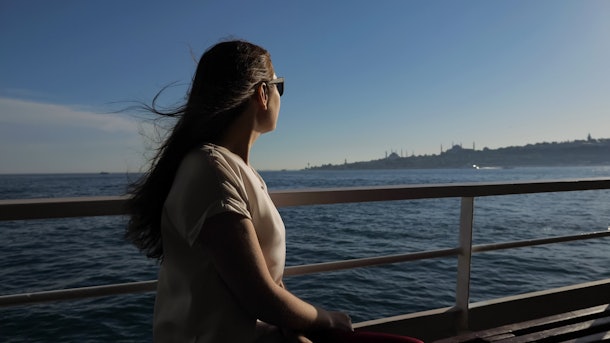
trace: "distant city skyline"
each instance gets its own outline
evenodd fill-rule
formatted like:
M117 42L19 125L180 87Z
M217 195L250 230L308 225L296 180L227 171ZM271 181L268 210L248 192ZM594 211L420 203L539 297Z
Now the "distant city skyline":
M271 0L264 4L232 1L217 2L117 1L37 0L0 2L0 173L141 172L156 145L150 115L123 110L139 100L148 104L162 87L176 83L160 96L162 104L171 105L183 101L198 58L209 46L228 38L243 38L269 49L277 75L287 78L277 130L261 136L252 149L251 164L259 170L296 169L344 161L365 161L377 158L393 148L418 155L438 154L440 147L462 142L492 149L541 142L578 140L589 135L610 138L610 1L530 0L412 1L390 0L379 3L367 1L314 1L290 3Z
M414 151L410 152L404 149L395 149L385 150L385 156L374 157L369 160L355 161L349 161L346 159L342 160L344 164L351 163L367 162L385 158L400 157L400 158L430 156L437 156L455 148L474 151L494 150L501 149L519 147L525 147L531 145L549 144L570 143L592 141L597 142L610 140L610 138L600 137L593 137L589 134L583 139L567 140L532 142L526 143L522 145L516 145L497 147L492 149L486 146L477 149L474 141L471 146L464 147L464 144L460 142L451 144L447 147L441 145L439 150L435 153L429 153L419 154ZM327 163L333 165L340 165L339 161ZM307 167L316 167L314 166L308 165Z

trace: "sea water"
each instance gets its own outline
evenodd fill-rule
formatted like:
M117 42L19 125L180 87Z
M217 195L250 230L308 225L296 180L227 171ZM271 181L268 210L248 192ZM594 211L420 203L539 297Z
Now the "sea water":
M0 295L156 279L158 265L145 257L122 238L127 218L121 216L0 222ZM451 248L458 244L460 198L422 200L305 206L279 208L287 229L287 266L366 257ZM452 257L286 278L286 285L295 294L317 305L350 313L354 322L448 306L455 302L456 258ZM0 342L150 342L154 292L4 308L0 308ZM472 263L471 301L478 301L610 277L610 239L592 240L475 254ZM610 190L483 197L475 199L474 244L531 239L608 230L610 223ZM610 177L610 167L576 167L546 168L401 170L303 171L261 172L271 190L286 189L468 182L547 180L571 178ZM0 199L14 199L114 195L124 195L127 184L136 179L137 175L111 174L0 175Z

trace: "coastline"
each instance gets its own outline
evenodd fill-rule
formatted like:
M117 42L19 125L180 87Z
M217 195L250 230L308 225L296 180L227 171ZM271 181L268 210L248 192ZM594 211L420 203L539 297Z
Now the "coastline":
M394 152L381 159L341 164L327 164L305 168L305 170L330 170L335 169L339 170L356 169L420 169L485 168L541 167L584 166L603 166L610 165L610 139L594 139L590 139L558 143L558 142L529 144L524 146L514 146L495 149L484 148L479 150L464 148L460 145L455 145L449 149L442 151L437 155L423 155L401 156Z

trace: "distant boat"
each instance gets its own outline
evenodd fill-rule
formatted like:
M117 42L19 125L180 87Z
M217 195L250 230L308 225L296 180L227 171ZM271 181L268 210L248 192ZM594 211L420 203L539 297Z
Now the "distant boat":
M109 173L110 172L105 172L103 171L98 174L103 175L108 175Z
M501 166L491 166L485 167L474 164L473 163L473 168L478 170L479 169L507 169L507 167Z

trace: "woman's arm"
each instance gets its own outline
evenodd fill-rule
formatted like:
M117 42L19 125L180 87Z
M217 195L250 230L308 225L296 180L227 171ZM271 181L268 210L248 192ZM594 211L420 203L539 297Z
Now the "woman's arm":
M219 274L242 305L246 311L262 321L282 327L300 331L304 331L334 328L345 330L352 330L351 320L346 314L339 312L330 312L314 306L298 298L279 285L275 283L268 270L259 244L253 224L249 219L234 213L223 213L210 218L204 225L200 234L200 241L211 254Z

